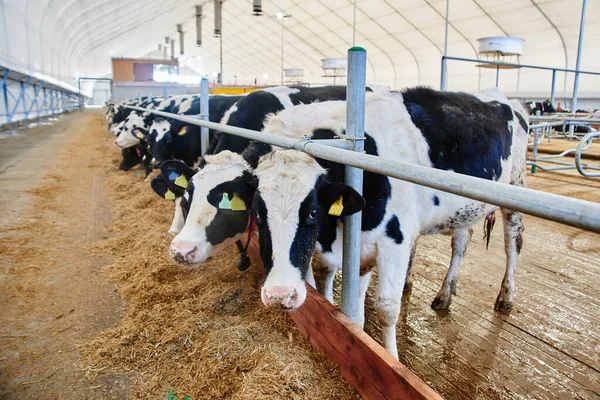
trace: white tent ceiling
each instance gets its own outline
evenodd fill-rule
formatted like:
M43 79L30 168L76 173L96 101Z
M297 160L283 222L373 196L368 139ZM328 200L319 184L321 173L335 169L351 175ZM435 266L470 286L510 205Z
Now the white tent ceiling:
M80 76L102 77L111 73L110 57L161 57L158 47L166 35L178 41L176 24L182 24L185 35L185 54L181 63L200 74L211 76L219 69L219 40L213 36L213 0L0 0L0 64L46 75L72 83ZM251 83L256 77L260 83L280 83L280 61L281 23L273 14L282 11L293 16L285 21L284 46L284 68L304 68L306 82L332 83L331 78L324 78L319 59L329 57L343 57L353 42L353 0L263 0L263 17L252 16L252 0L226 0L223 5L223 64L225 83ZM439 87L441 58L444 46L444 21L446 0L356 0L356 44L368 50L367 81L394 88L416 85ZM582 0L450 0L450 21L448 55L477 59L477 39L486 36L516 36L526 39L521 63L571 69L575 67ZM588 0L581 70L600 71L600 1ZM495 85L495 70L479 70L472 64L449 62L448 89L472 91ZM500 88L515 93L518 79L520 93L549 93L551 72L524 70L501 71ZM203 4L203 47L196 46L194 5ZM600 77L582 76L581 91L589 95L600 94ZM572 90L572 76L558 73L557 90Z

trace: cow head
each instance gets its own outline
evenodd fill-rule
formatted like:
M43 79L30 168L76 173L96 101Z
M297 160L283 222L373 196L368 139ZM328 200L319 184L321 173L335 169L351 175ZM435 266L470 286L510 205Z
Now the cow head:
M363 209L365 205L363 197L351 188L343 184L329 182L325 171L312 156L294 150L277 150L261 158L255 173L258 180L258 187L253 204L259 234L260 252L267 276L261 291L261 299L265 305L293 309L302 305L306 297L305 279L320 230L321 225L328 219L328 215L341 216L351 215Z
M144 118L136 111L133 111L126 120L121 133L118 137L116 141L117 145L122 148L126 148L135 146L139 144L141 139L144 139L147 134L147 127L144 122Z
M163 118L157 117L153 122L149 130L150 135L153 139L152 152L154 158L152 161L152 166L157 169L160 165L160 161L168 159L169 151L168 151L171 141L170 133L171 127L171 121ZM169 136L167 139L166 136Z
M250 166L241 155L228 151L224 151L216 155L205 157L206 162L200 170L194 174L189 182L181 203L183 214L185 218L185 225L171 243L170 252L171 257L177 262L188 265L196 265L215 255L223 249L241 238L248 226L251 204L254 192L253 177L250 173ZM175 162L165 162L161 167L164 176L169 175L177 180L176 175L183 171L173 169L173 174L165 170L167 165L175 165Z

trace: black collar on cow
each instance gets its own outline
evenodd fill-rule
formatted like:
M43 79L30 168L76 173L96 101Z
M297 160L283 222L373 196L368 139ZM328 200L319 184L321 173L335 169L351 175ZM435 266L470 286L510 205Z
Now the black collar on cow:
M243 245L241 240L237 240L235 244L238 249L240 253L240 259L238 263L238 270L243 271L247 270L249 268L251 261L248 255L247 256L247 251L253 235L255 227L255 222L254 213L250 213L250 219L248 229L248 233L247 242L245 246Z

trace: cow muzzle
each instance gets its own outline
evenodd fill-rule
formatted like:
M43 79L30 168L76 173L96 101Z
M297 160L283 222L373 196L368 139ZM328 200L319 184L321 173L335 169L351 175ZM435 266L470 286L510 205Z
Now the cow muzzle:
M172 259L178 263L182 264L187 265L197 264L205 260L200 255L199 249L198 245L192 242L177 240L173 240L170 247L170 255Z
M268 287L263 286L261 293L262 302L267 306L275 307L279 307L285 310L290 310L295 309L301 306L305 300L306 296L306 291L305 287L280 286Z

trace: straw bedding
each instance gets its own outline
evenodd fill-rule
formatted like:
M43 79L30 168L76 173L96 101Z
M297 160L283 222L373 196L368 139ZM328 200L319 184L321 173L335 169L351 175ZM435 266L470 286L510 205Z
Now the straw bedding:
M173 203L160 200L137 171L124 173L115 171L121 156L108 136L101 151L108 155L105 166L106 190L112 203L113 220L110 237L95 245L93 252L100 254L112 253L115 261L105 272L127 303L123 321L80 349L90 365L87 377L92 380L105 372L131 372L133 382L132 397L154 399L167 397L201 399L215 398L248 399L286 398L295 399L348 399L359 397L342 377L337 366L311 347L285 313L268 309L261 304L259 291L263 276L255 265L243 274L236 269L237 253L233 247L196 269L186 268L174 264L168 257L167 250L172 237L167 234L173 211Z

